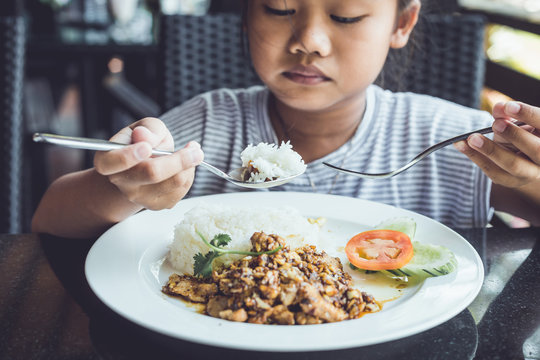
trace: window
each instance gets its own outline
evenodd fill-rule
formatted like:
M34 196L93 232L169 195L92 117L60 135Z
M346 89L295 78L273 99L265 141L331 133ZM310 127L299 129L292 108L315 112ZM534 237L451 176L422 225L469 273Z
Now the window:
M477 10L489 13L496 14L518 18L534 23L540 24L540 0L457 0L460 6L466 9L473 10Z

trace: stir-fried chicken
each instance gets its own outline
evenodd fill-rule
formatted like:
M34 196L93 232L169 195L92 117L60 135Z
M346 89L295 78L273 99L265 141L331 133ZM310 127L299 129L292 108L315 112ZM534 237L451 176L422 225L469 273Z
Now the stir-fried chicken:
M216 295L218 291L218 289L215 283L201 281L200 279L189 276L182 276L175 274L171 275L167 284L163 290L164 292L183 296L193 302L202 303L206 303L210 297Z
M270 255L247 256L218 271L214 270L211 279L202 279L190 276L171 275L168 282L163 288L163 292L173 295L179 295L191 301L206 303L205 313L211 316L228 320L264 324L315 324L359 318L365 313L379 311L379 306L371 296L352 287L351 277L345 272L339 259L331 257L324 252L318 252L314 246L306 246L293 250L286 247L284 239L277 235L267 235L261 232L255 232L251 238L252 251L261 252L272 250L282 246L280 250Z

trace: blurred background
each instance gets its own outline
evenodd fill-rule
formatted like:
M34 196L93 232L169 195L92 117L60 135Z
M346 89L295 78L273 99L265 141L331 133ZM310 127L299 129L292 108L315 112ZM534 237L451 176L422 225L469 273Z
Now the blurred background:
M203 63L217 51L228 52L215 47L215 41L240 43L241 32L236 22L239 16L242 0L2 0L0 15L2 50L2 115L4 149L2 183L3 190L2 232L29 232L32 213L48 184L62 174L91 166L92 153L31 143L31 135L38 131L69 135L108 138L122 127L143 116L157 116L176 104L170 100L170 76L163 69L177 66L172 57ZM425 3L426 13L452 15L454 19L466 16L482 19L478 94L471 94L479 99L467 105L489 110L496 102L512 98L540 106L540 0L431 0ZM226 16L219 24L228 23L227 14L234 15L235 33L228 34L203 19L213 16ZM171 51L168 33L185 23L195 24L176 35L182 37L183 45ZM208 74L188 66L185 78L203 81ZM523 221L502 214L501 219L508 226L517 227L529 225ZM237 76L229 73L222 86L240 86L229 78ZM237 77L250 76L248 83L257 83L255 75L240 72ZM192 35L201 33L209 39L208 43L202 42ZM187 91L174 99L181 102L192 94ZM188 84L189 90L194 93L198 88ZM191 57L196 52L201 52L201 57ZM196 23L192 16L202 19Z

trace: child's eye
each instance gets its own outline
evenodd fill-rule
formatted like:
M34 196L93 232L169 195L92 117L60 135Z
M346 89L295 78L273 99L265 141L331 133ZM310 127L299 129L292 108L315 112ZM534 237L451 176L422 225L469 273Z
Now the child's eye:
M350 24L358 22L362 20L365 16L349 17L343 17L335 15L330 15L331 19L337 22L346 24Z
M295 14L296 11L293 9L286 9L284 10L272 8L266 5L264 5L265 11L270 14L280 16L287 16Z

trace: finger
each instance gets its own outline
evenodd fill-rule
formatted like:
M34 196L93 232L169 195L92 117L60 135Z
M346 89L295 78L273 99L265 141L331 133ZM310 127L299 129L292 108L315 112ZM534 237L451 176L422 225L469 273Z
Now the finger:
M496 135L504 138L505 142L511 143L513 147L514 147L527 156L534 162L540 165L540 138L526 129L517 126L505 120L496 120L493 124L493 129Z
M540 128L540 108L529 105L524 103L511 101L504 104L503 111L504 115L520 121L522 121L536 128Z
M540 176L540 167L529 160L503 147L483 136L479 134L472 134L467 141L467 142L470 147L476 150L490 160L494 164L512 176L521 179L525 179L536 178Z
M464 154L472 161L490 178L496 183L509 185L511 183L515 181L515 178L510 174L502 169L494 163L487 157L470 146L466 140L454 144L455 148Z
M496 119L511 119L511 116L507 115L505 111L506 102L499 102L493 106L492 113L493 117Z
M94 157L94 166L97 172L106 176L125 171L134 167L138 164L147 159L152 155L152 148L150 144L146 142L141 142L124 147L121 149L104 152L99 150Z
M158 148L164 150L174 150L174 142L172 136L163 122L156 118L145 118L136 122L130 126L133 131L132 138L132 142L146 141L150 143L153 148Z
M132 140L132 129L128 127L126 127L122 129L112 137L111 136L110 141L116 142L124 144L130 144L132 143L131 138Z
M176 152L170 155L157 157L141 162L128 171L122 173L112 174L110 177L110 181L115 184L128 183L132 186L140 186L159 183L181 172L192 169L203 161L204 155L198 143L192 142L183 149Z
M141 188L141 193L152 195L140 200L144 203L145 208L152 210L158 210L172 207L181 199L186 195L190 188L194 178L194 169L192 168L169 178L158 184L146 185Z

